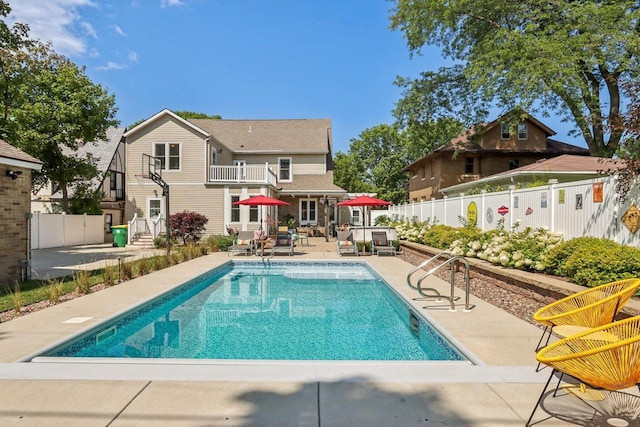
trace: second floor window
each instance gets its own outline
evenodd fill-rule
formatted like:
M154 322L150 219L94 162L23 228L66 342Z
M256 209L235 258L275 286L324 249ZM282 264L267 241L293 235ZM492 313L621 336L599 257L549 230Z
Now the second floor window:
M279 167L279 171L278 180L281 181L292 181L291 172L291 168L292 162L291 158L278 158Z
M160 159L161 165L161 170L180 170L180 143L154 143L154 156Z
M508 123L502 123L501 126L501 139L510 139L511 137L510 131L510 127Z
M528 136L528 131L527 124L523 123L520 123L518 126L518 139L521 140L527 140Z
M421 173L422 177L421 177L423 180L426 179L426 168L427 167L423 166L421 168Z

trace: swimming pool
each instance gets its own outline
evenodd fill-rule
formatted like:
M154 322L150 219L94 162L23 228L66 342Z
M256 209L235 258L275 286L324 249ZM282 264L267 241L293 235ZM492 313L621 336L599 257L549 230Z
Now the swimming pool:
M181 359L275 360L467 360L457 348L440 334L369 267L363 262L274 262L267 268L260 262L231 261L189 281L175 290L52 349L41 355L52 357Z

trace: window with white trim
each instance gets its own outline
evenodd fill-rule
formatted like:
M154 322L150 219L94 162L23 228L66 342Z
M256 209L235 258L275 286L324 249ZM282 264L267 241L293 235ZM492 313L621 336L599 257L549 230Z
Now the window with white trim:
M526 123L521 123L519 124L518 125L518 140L527 140L528 136L528 128Z
M249 209L249 221L252 222L256 222L256 224L259 220L259 209L262 207L256 206L250 206Z
M237 223L240 222L240 205L235 205L234 203L238 202L240 200L240 196L231 196L231 212L230 218L231 222Z
M510 139L511 137L510 128L509 123L502 123L501 126L501 139Z
M181 151L180 143L168 143L154 143L154 156L160 159L161 164L161 168L163 171L170 170L180 170L180 149Z
M292 158L288 157L289 158L278 158L278 181L291 182L292 180Z
M313 199L301 199L300 202L300 223L302 224L317 223L317 200Z

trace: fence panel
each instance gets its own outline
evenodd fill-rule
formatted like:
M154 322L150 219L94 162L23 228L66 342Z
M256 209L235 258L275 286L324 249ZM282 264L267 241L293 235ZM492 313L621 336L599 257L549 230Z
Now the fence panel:
M47 248L104 243L104 215L76 215L35 213L32 217L31 234L31 249L43 249Z
M469 196L462 196L389 207L387 215L411 219L415 216L418 220L453 226L460 226L459 216L467 218L470 203L475 203L477 211L477 227L486 230L495 228L500 218L504 218L504 227L509 228L518 221L520 230L525 227L537 228L544 227L553 232L562 233L566 240L577 237L588 236L606 238L625 245L640 246L640 233L632 233L623 222L622 218L633 203L640 199L640 189L638 185L632 186L626 201L623 205L616 203L614 189L615 177L603 177L575 182L558 184L551 181L549 185L529 189L509 190L500 192Z

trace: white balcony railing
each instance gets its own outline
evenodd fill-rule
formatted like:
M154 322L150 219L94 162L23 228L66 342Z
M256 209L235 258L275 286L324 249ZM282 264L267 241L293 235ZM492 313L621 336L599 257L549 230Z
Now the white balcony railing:
M210 166L209 177L209 182L220 183L252 183L276 185L276 174L269 166L267 162L264 166L252 165L246 165L226 166L214 165Z

